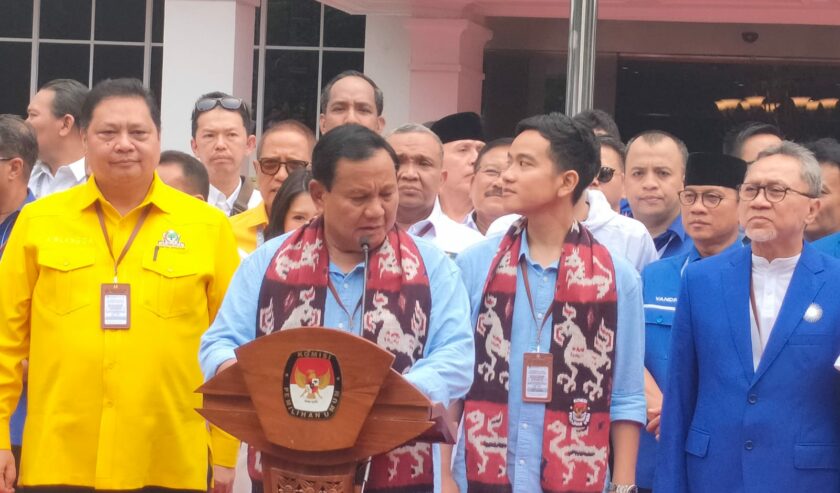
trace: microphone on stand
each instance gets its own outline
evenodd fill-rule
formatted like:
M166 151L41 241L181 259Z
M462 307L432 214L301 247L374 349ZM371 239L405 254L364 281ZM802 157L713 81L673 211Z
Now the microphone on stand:
M363 287L363 291L361 299L361 317L360 336L364 337L364 321L366 302L367 287L369 263L369 236L363 236L359 238L359 244L364 254ZM368 481L372 459L372 457L369 457L366 464L363 478L361 483L360 492L364 493L366 484Z

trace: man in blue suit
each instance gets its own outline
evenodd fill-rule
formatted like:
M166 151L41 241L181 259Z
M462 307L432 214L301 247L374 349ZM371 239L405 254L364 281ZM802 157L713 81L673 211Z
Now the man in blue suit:
M694 242L688 252L652 263L642 272L645 321L645 358L648 423L647 430L641 436L636 475L640 493L649 492L653 485L662 396L661 388L665 385L668 366L672 324L683 272L687 266L705 258L742 247L741 236L739 231L737 186L743 182L747 164L741 159L722 154L710 153L691 153L686 164L684 189L680 191L681 217L686 231Z
M820 168L812 154L797 144L786 142L764 150L750 167L739 191L739 218L752 242L750 247L725 253L686 267L672 332L671 362L665 393L655 487L656 493L719 493L840 491L840 374L832 367L840 345L840 306L835 302L840 288L840 264L803 243L805 226L814 220L819 208Z

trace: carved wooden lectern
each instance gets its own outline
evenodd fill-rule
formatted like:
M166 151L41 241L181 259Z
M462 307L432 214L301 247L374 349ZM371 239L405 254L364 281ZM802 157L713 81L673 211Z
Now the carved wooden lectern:
M359 465L370 457L385 453L411 441L455 443L455 424L449 420L442 404L434 404L390 366L395 358L391 353L362 338L343 331L321 328L298 328L284 330L255 340L236 349L237 363L216 375L197 391L204 393L204 407L198 411L210 422L261 451L264 491L269 492L353 492Z

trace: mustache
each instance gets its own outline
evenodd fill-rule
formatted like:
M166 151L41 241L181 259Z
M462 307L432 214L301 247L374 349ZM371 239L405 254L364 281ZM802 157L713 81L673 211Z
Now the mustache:
M491 189L485 192L484 196L487 197L502 197L503 193L503 191L501 187L492 187Z

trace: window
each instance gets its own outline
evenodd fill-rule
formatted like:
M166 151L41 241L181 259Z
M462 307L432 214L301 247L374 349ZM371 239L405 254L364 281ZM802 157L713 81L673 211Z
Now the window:
M90 86L105 78L132 77L142 79L145 85L151 87L159 101L161 92L161 75L163 16L163 0L10 0L3 0L0 4L0 57L5 63L0 75L0 84L4 89L0 99L0 113L25 114L30 95L35 93L39 87L50 80L58 78L72 78Z
M258 135L272 122L290 118L298 120L316 130L319 112L320 88L334 76L343 71L351 69L362 71L364 66L365 16L352 16L314 0L263 0L256 18L253 96Z

